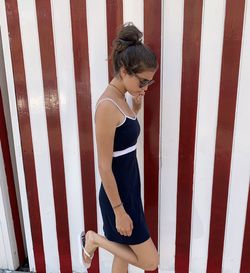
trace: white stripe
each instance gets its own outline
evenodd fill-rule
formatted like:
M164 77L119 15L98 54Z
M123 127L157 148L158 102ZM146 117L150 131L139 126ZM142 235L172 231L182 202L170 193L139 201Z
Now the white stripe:
M113 152L113 157L118 157L129 153L137 149L136 148L137 145L136 144L132 146L120 151L117 151Z
M227 216L226 222L225 239L222 268L224 272L232 273L240 271L241 258L246 217L247 202L250 177L250 122L250 113L249 100L250 102L249 85L250 57L249 46L250 48L250 38L249 34L250 30L250 2L246 1L245 17L242 41L241 58L239 73L239 78L235 122L233 144L231 166L230 183L228 199Z
M215 2L217 1L205 1L203 4L203 11L201 39L199 90L197 110L196 137L195 147L194 166L193 188L192 213L190 248L190 270L193 272L205 273L206 271L210 225L211 204L213 176L214 159L216 135L217 123L218 101L219 95L223 40L224 29L225 7L225 1Z
M51 272L59 272L60 267L59 264L58 248L55 213L52 181L50 157L47 126L44 97L44 93L40 52L37 24L37 18L35 2L33 0L21 1L19 0L18 3L21 35L23 48L24 63L30 116L32 139L34 153L35 167L36 174L41 220L42 232L46 267L46 271Z
M160 209L159 244L160 260L162 269L173 270L175 265L175 247L176 225L176 206L177 184L178 160L179 129L180 117L180 110L181 76L183 32L183 24L184 0L168 0L164 1L162 18L164 27L162 28L163 32L162 64L161 75L162 79L161 92L161 136L160 140L161 154L160 183L159 199Z
M88 37L89 47L89 55L90 77L91 87L92 109L92 117L94 144L95 167L96 189L96 196L98 201L99 189L101 184L101 179L99 174L98 165L97 148L95 139L95 124L94 120L95 106L100 96L107 86L108 84L108 70L107 61L108 57L107 55L108 51L107 46L107 32L106 9L106 1L94 0L86 0L87 16ZM105 250L100 248L99 251L99 260L100 272L111 272L112 261L114 256ZM100 208L97 200L98 233L103 235L103 223Z
M56 1L58 0L52 0L51 5L55 51L55 57L56 65L60 115L62 135L62 143L65 174L66 192L67 200L68 216L70 243L70 247L72 263L72 268L73 272L82 272L83 268L82 261L79 259L81 250L79 247L77 239L80 233L84 228L84 221L82 201L82 190L81 169L79 145L78 123L76 101L75 81L73 56L72 33L71 23L70 2L67 0Z

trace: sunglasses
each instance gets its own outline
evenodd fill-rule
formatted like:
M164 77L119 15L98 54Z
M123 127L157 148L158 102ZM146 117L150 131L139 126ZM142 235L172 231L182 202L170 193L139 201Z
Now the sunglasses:
M149 80L141 78L136 74L134 72L133 74L139 81L139 86L140 88L144 87L148 85L148 86L154 83L156 81L152 79L153 80Z

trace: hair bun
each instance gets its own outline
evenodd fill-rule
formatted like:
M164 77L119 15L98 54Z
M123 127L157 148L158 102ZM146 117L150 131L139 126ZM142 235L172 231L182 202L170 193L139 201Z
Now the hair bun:
M145 71L155 71L158 67L156 56L152 50L142 42L143 34L133 23L129 22L124 24L120 27L116 37L113 41L112 52L110 58L112 60L112 64L115 77L120 77L120 69L123 67L127 72L130 76L134 73L139 73Z
M142 43L142 36L143 36L142 32L138 30L138 29L133 23L129 22L130 23L125 23L121 28L116 38L113 43L114 50L117 52L121 52L130 46L137 45L141 45Z

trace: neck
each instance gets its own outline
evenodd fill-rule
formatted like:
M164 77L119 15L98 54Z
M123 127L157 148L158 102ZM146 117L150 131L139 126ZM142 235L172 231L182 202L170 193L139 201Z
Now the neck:
M119 97L124 98L125 98L125 95L126 91L123 84L114 78L110 83L109 85L113 88L114 91Z

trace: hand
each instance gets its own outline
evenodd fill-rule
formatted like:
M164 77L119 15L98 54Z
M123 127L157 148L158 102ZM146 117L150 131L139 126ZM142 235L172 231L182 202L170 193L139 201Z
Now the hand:
M124 209L123 208L123 212L115 214L116 218L116 228L119 233L124 236L131 236L132 234L133 226L133 222L129 215L128 215Z
M133 96L132 99L134 106L138 106L136 105L140 106L142 102L142 98L144 97L145 93L144 91L140 93L136 96Z
M136 96L133 96L132 99L133 107L133 111L137 114L141 108L142 104L142 98L144 97L145 93L144 91L140 93Z

